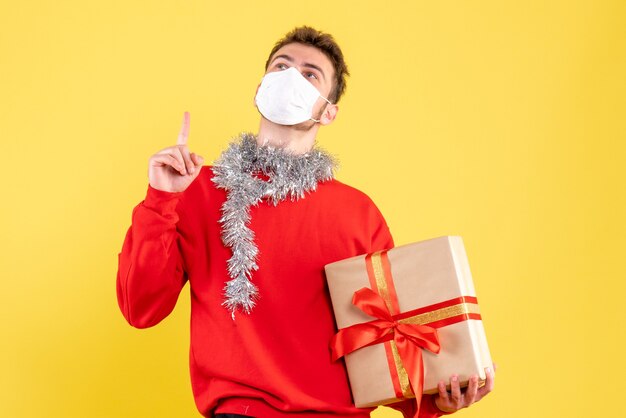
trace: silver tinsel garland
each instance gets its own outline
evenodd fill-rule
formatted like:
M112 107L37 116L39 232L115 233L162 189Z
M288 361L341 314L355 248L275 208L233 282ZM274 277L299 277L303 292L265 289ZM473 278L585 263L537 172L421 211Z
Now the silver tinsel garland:
M241 133L229 146L214 164L213 169L215 175L213 181L217 187L227 190L227 198L222 206L221 227L221 235L223 243L232 250L232 256L228 261L228 273L232 280L228 281L225 287L225 299L222 305L230 309L233 320L235 311L238 308L249 314L259 298L258 288L250 280L253 272L259 268L256 262L259 252L254 240L254 232L249 228L250 218L250 206L259 204L264 197L275 206L281 201L289 198L293 201L304 197L306 192L316 190L318 182L332 179L337 165L336 160L322 149L315 147L306 154L292 154L283 149L267 145L258 145L256 135L249 133ZM265 181L254 174L261 173L270 179Z

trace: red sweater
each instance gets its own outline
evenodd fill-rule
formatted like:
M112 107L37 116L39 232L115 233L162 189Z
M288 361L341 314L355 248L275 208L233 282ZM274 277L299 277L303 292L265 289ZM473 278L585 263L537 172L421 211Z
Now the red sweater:
M222 306L224 284L229 280L226 263L231 254L220 239L220 209L226 197L225 191L214 187L212 168L203 166L202 171L185 192L173 193L160 191L149 186L145 199L133 209L132 221L119 256L117 280L117 299L124 317L133 327L144 328L156 325L172 312L182 287L189 280L191 300L191 326L190 373L196 405L203 416L210 417L212 413L234 413L264 418L299 417L368 417L374 408L356 408L353 404L343 359L332 363L328 343L337 330L323 269L326 264L353 256L393 247L393 240L383 217L370 198L363 193L336 180L320 183L317 190L296 201L286 200L275 206L265 201L251 208L251 227L259 249L258 270L253 273L251 281L258 286L260 298L250 315L236 311L234 322L228 310ZM429 396L423 400L421 418L441 415ZM409 413L413 406L409 399L391 406Z

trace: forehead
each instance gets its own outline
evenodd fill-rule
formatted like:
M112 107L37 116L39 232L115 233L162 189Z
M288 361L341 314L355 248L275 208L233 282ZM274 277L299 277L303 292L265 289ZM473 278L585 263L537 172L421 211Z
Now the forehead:
M316 65L322 68L326 74L332 76L334 72L334 69L331 61L322 51L315 47L299 43L291 43L286 45L285 45L275 52L271 58L270 62L274 61L274 58L280 55L287 55L294 59L297 64L301 64L308 63Z

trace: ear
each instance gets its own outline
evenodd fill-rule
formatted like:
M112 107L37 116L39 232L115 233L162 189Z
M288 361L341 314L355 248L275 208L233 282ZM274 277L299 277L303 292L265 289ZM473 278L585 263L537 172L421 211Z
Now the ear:
M328 125L332 123L335 119L337 115L338 111L338 105L334 104L327 104L325 109L320 118L320 124L323 125Z

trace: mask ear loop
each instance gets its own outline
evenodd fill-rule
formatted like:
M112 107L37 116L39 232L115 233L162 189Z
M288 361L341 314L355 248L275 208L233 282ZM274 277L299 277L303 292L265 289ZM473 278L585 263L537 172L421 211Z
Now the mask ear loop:
M321 95L318 97L320 97L326 101L327 103L332 105L332 104L328 99ZM317 120L311 117L311 118L308 119L311 120L317 123L321 122L319 121L321 120Z

